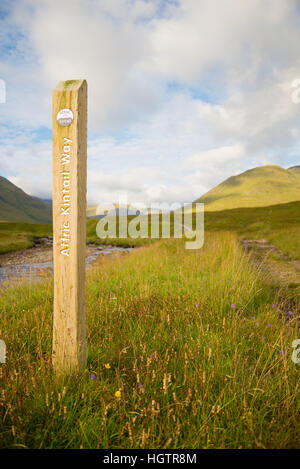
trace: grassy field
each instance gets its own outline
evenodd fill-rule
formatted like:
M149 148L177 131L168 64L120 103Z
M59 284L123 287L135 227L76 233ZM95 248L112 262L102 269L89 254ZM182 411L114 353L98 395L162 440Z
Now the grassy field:
M33 247L35 239L41 237L52 236L52 225L16 222L0 222L0 254ZM96 232L97 219L92 219L87 221L87 243L102 244L124 246L139 246L152 243L152 240L142 239L132 239L128 238L122 239L118 238L112 239L108 238L104 239L98 239ZM129 220L133 218L129 216Z
M236 232L241 238L248 239L264 239L273 244L285 254L290 257L296 259L300 259L300 202L292 202L287 204L281 204L267 207L243 208L213 212L205 212L205 230L211 231L228 230Z
M96 229L97 224L99 220L97 219L91 219L87 221L87 242L89 243L105 245L113 245L127 247L137 247L151 244L154 241L150 238L118 238L120 237L113 238L107 237L102 239L97 236ZM132 216L127 216L128 224L134 217ZM118 217L116 217L117 234L118 236Z
M205 211L205 231L232 231L237 233L241 238L256 239L264 239L273 244L285 254L294 259L300 259L300 245L298 240L300 239L300 202L292 202L290 203L264 207L232 209L214 212L210 211ZM52 235L52 229L51 225L20 223L0 222L0 253L1 253L32 247L34 238ZM138 246L150 244L154 241L150 239L111 238L99 239L96 232L97 219L91 219L87 221L87 242L98 244L105 244L125 246ZM133 216L129 216L128 221L132 220Z
M218 211L205 211L205 231L211 232L222 231L231 231L237 233L240 239L250 239L254 240L263 239L274 245L284 254L290 258L300 260L300 201L264 207L242 208ZM132 239L128 238L124 239L99 239L96 234L96 227L98 220L93 219L87 221L87 238L90 242L102 244L122 244L128 246L132 245L136 246L148 244L152 240L144 239ZM171 234L172 232L172 217L171 215ZM134 217L128 217L129 221Z
M52 235L52 225L36 224L31 223L13 222L0 222L0 254L13 251L29 248L33 246L35 238L43 237Z
M7 364L0 366L0 447L58 448L300 448L300 431L299 366L291 361L292 342L299 334L294 326L295 310L289 314L290 322L285 324L278 314L287 308L276 294L264 284L260 274L241 250L235 234L220 232L206 234L204 249L196 251L185 250L182 240L161 241L111 261L105 259L89 273L87 283L88 366L84 374L67 376L64 381L55 381L51 372L51 340L53 292L50 284L7 289L0 297L0 335L7 345Z

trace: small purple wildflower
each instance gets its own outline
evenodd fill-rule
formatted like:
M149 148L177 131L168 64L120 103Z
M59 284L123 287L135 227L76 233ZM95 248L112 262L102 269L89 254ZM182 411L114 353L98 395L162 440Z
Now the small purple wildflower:
M255 316L253 316L252 319L255 320Z
M95 374L92 374L90 378L93 380L95 380L96 377Z
M274 304L272 304L272 308L275 308L277 306Z
M138 386L141 390L142 386L142 383L140 382L139 381Z
M283 353L283 350L281 350L279 351L280 355L283 355L284 351Z
M271 327L271 323L268 323L268 327Z
M265 336L262 336L262 339L265 340Z
M199 304L196 304L197 309L199 306Z
M291 311L290 310L288 314L291 316L293 315L293 312Z
M235 304L231 304L231 308L234 308L235 306Z

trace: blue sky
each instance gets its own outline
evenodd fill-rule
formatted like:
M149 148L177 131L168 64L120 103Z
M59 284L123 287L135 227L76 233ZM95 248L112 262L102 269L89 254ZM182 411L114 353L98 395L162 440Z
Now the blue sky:
M184 203L193 200L228 177L257 165L276 164L286 167L300 163L299 146L299 105L292 102L292 82L300 76L300 49L299 7L296 0L180 0L176 1L148 0L2 0L0 8L0 78L6 82L6 103L0 104L0 173L31 194L47 198L51 196L51 93L59 80L85 78L89 86L88 199L90 204L112 203L125 196L133 203L170 202Z

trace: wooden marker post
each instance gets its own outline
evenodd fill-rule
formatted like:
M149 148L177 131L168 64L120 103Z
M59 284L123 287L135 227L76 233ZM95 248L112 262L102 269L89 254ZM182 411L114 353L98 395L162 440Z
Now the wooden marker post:
M85 298L85 267L86 233L87 141L87 82L83 80L71 80L59 83L53 93L53 243L54 265L54 306L53 329L53 368L58 373L84 370L86 363Z

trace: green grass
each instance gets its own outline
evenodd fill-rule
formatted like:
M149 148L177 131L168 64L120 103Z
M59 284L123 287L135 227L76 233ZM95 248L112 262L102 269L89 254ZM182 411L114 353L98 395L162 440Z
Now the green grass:
M300 202L295 202L264 207L239 208L214 212L206 209L205 204L205 232L226 231L231 231L237 233L241 239L264 239L270 243L275 245L282 253L294 259L300 259ZM92 219L87 221L87 237L88 241L98 244L112 244L128 246L139 246L151 243L154 240L141 238L133 239L127 238L123 239L117 238L113 238L99 239L96 234L96 227L98 220ZM171 215L171 234L173 227L173 215ZM149 222L149 234L151 224ZM133 217L128 217L130 221Z
M244 239L266 239L269 243L273 244L285 254L295 259L300 259L300 202L294 202L286 204L281 204L268 207L242 208L213 212L205 211L205 230L211 231L228 230L236 232Z
M16 222L0 222L0 254L28 248L32 247L36 238L48 236L52 236L52 225ZM98 239L96 232L97 219L91 219L87 221L87 242L96 244L113 245L126 247L135 246L140 246L152 243L152 239L143 239L137 238L138 239L123 238L125 239L118 238L110 239L112 238Z
M52 236L52 225L35 224L31 223L13 222L0 222L0 254L4 253L32 247L34 243L34 239L39 237Z
M300 448L299 366L291 361L291 344L298 334L296 328L282 322L278 311L285 307L268 287L243 253L234 233L215 232L206 236L204 248L198 251L186 251L181 240L160 241L129 255L111 261L106 259L88 274L86 300L88 344L88 366L84 373L66 377L64 381L54 380L51 368L51 348L53 292L50 284L12 288L0 296L0 337L5 340L8 349L7 364L0 366L0 447L62 448ZM120 399L114 395L120 390Z
M138 247L151 244L155 241L150 238L129 238L131 237L123 238L118 238L118 221L119 217L116 217L117 235L114 239L109 237L105 238L100 238L97 236L96 229L97 223L100 221L97 219L89 219L87 222L87 242L100 245L109 245L125 247ZM135 216L127 216L128 224Z
M294 259L300 259L300 202L293 202L286 204L281 204L267 207L241 208L214 212L210 211L205 211L205 231L232 231L237 233L242 238L247 239L264 239L273 244L285 254ZM34 238L52 235L52 229L51 225L0 222L0 253L32 247ZM140 246L152 243L156 241L152 239L111 238L99 239L96 232L97 219L89 219L87 222L87 242L91 243L100 244L124 246ZM132 220L133 216L129 216L128 221Z

